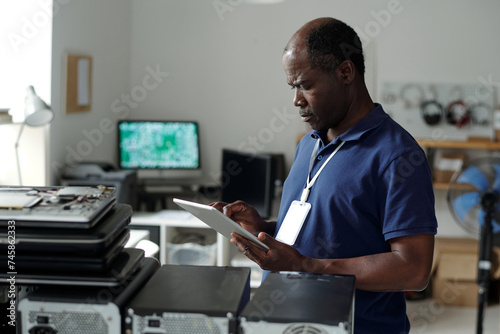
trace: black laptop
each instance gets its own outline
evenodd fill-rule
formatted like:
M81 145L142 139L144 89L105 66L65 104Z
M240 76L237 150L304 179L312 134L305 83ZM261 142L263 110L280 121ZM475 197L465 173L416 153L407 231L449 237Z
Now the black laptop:
M5 227L0 229L0 253L7 254L7 249L10 244L14 243L16 252L51 252L82 253L95 254L101 252L108 247L123 231L130 222L133 211L131 206L127 204L116 203L96 225L88 229L82 229L66 228L62 223L60 228L26 227L15 226L15 231L14 238L10 237L9 230Z
M56 270L20 270L14 273L4 270L0 274L0 284L8 284L14 276L16 284L28 286L49 285L95 286L100 286L115 287L121 284L135 272L144 257L144 251L140 249L130 248L124 248L110 266L105 272L93 272L65 271L63 267Z
M31 227L88 229L94 226L113 206L116 202L116 188L104 186L77 186L55 187L30 187L9 186L0 188L0 226Z

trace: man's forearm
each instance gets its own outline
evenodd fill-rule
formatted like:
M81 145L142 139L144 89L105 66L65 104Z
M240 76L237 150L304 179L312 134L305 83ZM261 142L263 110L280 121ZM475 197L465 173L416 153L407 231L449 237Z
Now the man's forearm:
M427 285L428 279L428 268L418 268L403 261L396 255L391 252L379 254L347 259L318 259L306 258L301 269L309 272L354 275L356 276L356 286L358 289L371 291L391 291L422 290Z
M416 291L424 289L428 283L433 259L434 235L419 235L401 238L391 244L392 250L388 252L345 259L317 259L308 257L304 257L298 262L299 271L336 274L347 274L356 276L356 288L371 291L404 291L411 290Z

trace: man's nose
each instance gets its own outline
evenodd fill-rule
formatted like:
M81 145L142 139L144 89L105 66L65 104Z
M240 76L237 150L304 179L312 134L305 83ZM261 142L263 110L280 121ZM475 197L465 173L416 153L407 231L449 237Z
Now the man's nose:
M304 107L306 104L306 102L301 91L300 90L296 88L295 90L293 104L294 102L294 106L299 107Z

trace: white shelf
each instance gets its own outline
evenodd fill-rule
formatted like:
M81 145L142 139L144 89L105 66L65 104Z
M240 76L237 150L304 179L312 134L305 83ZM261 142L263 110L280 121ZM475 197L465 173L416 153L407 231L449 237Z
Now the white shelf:
M160 233L160 264L168 264L168 243L176 233L175 228L191 228L212 229L200 220L183 210L164 210L155 213L149 212L135 212L132 217L131 225L138 226L150 226L159 227ZM260 286L262 278L262 269L255 263L247 258L232 245L227 238L217 232L217 266L249 267L251 270L251 279L250 284L251 288L256 288Z
M130 237L125 246L125 247L129 248L132 247L136 247L138 243L142 240L149 240L150 238L150 232L147 230L131 230L130 233Z
M132 216L131 222L130 224L134 226L150 226L159 228L160 264L168 264L167 244L175 233L175 228L192 228L211 229L211 227L207 225L200 220L183 210L164 210L155 213L149 212L135 212ZM229 253L231 245L228 239L217 233L216 237L217 241L217 266L230 266L230 257Z
M206 228L211 228L200 220L189 213L183 210L162 210L162 211L151 213L153 212L135 212L132 217L133 223L141 225L155 224L159 224L167 226L178 227Z

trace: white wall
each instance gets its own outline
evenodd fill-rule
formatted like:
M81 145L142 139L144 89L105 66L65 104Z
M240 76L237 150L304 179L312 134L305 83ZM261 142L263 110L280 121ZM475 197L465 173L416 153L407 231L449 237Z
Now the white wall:
M310 19L322 16L337 17L352 25L360 34L367 49L367 58L369 87L375 100L379 100L379 85L385 81L455 83L479 83L481 79L494 82L500 82L500 68L497 64L500 44L495 43L500 26L497 16L500 11L500 3L495 0L470 2L466 0L420 1L403 1L381 0L373 1L291 0L275 5L254 5L239 1L192 1L132 0L132 20L130 82L132 86L141 83L147 66L158 66L170 75L131 112L130 118L193 120L200 121L205 182L213 182L220 165L220 149L225 147L285 152L289 164L293 157L296 136L306 129L296 116L297 112L292 104L292 93L286 84L281 64L282 50L293 32ZM444 200L445 191L436 191L441 235L466 235L454 223ZM286 123L276 123L276 110L294 117L286 118ZM214 4L227 4L216 8Z
M265 151L284 151L290 160L293 154L295 136L305 128L296 116L281 133L267 136L275 109L296 115L281 64L282 50L292 33L308 20L321 16L336 16L355 27L372 53L367 61L372 67L369 76L375 76L378 83L385 80L427 82L477 82L480 76L487 78L491 73L494 80L500 80L500 70L495 64L500 45L492 43L500 25L496 17L500 4L496 1L469 2L464 0L460 1L419 2L411 1L307 1L291 0L275 5L253 5L240 1L192 1L133 0L133 15L131 70L131 85L140 83L145 73L145 66L158 66L169 75L161 85L147 96L131 114L132 118L192 119L199 120L204 139L203 160L209 174L219 168L220 147L224 146L249 148L257 146ZM258 145L247 145L249 136L257 137ZM228 7L215 7L214 3L226 3ZM371 92L376 93L377 86L371 86Z
M81 131L99 129L99 122L104 118L159 119L198 120L201 130L204 173L203 182L214 183L220 166L220 151L224 147L264 151L285 152L289 164L293 158L296 136L305 130L292 103L292 93L287 86L281 65L282 50L293 32L310 19L322 16L338 17L351 25L361 34L368 49L369 80L370 90L378 101L380 83L389 80L395 81L473 83L483 80L500 82L500 68L497 64L500 48L496 35L500 28L500 2L493 0L472 1L462 0L422 1L400 0L349 1L331 0L288 0L284 3L272 5L253 5L241 1L183 0L140 0L122 1L72 0L54 16L52 103L58 114L51 136L51 150L54 175L59 164L76 158L69 152L89 153L84 159L116 161L115 133L104 136L102 141L86 151L85 142L91 142ZM63 87L61 66L63 52L76 52L94 56L94 99L92 112L66 116L61 108ZM462 235L449 214L442 192L437 191L437 205L441 234ZM156 88L144 91L144 80L154 69L159 72ZM227 5L216 10L214 3ZM129 95L128 104L121 97Z
M27 87L33 85L37 94L50 105L51 85L51 53L52 15L50 7L37 0L26 0L16 2L10 1L0 3L0 30L2 38L0 40L0 71L1 75L0 86L0 109L8 109L13 116L14 121L18 122L24 120L24 101ZM23 183L29 185L46 185L46 166L47 156L45 143L48 137L46 127L25 127L19 142L18 152ZM14 147L20 128L20 124L0 125L0 185L18 185L18 174Z
M130 118L192 120L199 121L202 140L202 164L204 168L204 182L217 183L217 173L220 169L221 147L249 150L286 152L289 163L293 155L297 134L304 131L305 127L299 122L297 114L291 104L292 97L284 77L281 64L282 49L293 31L298 28L296 22L290 22L286 25L276 23L274 19L283 9L275 6L266 7L241 5L225 15L221 21L211 1L133 1L133 16L131 74L131 84L140 83L145 73L144 67L160 65L162 70L170 73L163 83L148 95L131 114Z
M57 184L64 164L73 164L83 160L88 161L114 161L115 139L114 123L118 116L112 109L112 102L128 91L131 24L130 2L125 0L66 0L61 2L53 19L52 98L52 107L56 114L52 127L50 142L51 158L51 183ZM67 53L92 56L92 103L90 111L70 114L65 114L65 74L64 65L65 57Z

